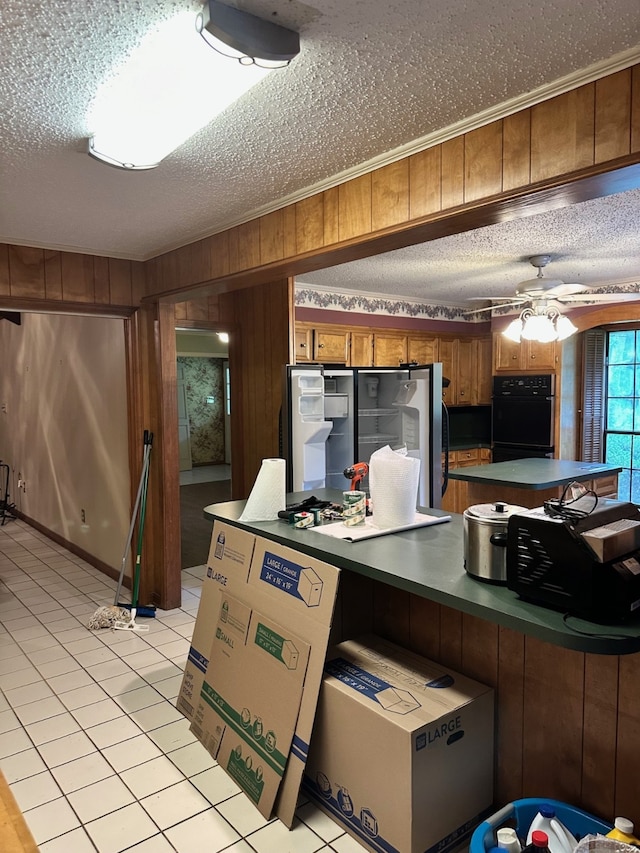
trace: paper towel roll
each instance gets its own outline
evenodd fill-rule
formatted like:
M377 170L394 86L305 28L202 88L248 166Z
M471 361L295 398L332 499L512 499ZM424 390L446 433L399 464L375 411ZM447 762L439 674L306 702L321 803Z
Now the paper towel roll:
M286 502L286 460L277 458L263 459L261 466L242 514L239 520L247 522L268 521L277 519L277 513L285 508Z
M369 466L369 481L373 510L372 523L379 528L388 528L408 524L414 521L417 501L420 467L420 459L407 456L405 452L394 451L387 445L371 455Z

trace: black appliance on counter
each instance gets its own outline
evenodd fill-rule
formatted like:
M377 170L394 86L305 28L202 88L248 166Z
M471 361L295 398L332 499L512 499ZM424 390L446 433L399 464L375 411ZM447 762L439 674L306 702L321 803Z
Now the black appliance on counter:
M534 457L553 458L554 452L555 376L551 374L537 375L507 375L495 376L493 380L492 411L492 462L499 462Z
M640 616L640 511L636 504L601 498L594 510L582 518L570 519L548 514L542 507L512 514L508 521L506 565L507 587L526 600L598 623L622 621ZM581 504L576 501L569 506L577 507ZM590 501L588 496L580 500Z

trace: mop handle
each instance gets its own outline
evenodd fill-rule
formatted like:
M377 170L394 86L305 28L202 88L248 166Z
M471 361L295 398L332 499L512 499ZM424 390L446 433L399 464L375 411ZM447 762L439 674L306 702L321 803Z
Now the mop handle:
M150 466L148 463L145 472L140 508L140 516L136 560L134 572L131 603L132 601L132 608L136 608L138 604L139 586L140 582L141 562L143 535L145 523L149 473ZM149 433L150 438L148 442L149 454L150 455L153 433ZM145 431L145 441L147 437L147 433Z
M133 510L124 552L122 560L120 573L113 606L117 606L120 598L126 564L129 553L142 493L144 482L147 475L147 470L150 463L150 455L153 438L153 434L145 430L144 435L144 441L143 460L140 479Z

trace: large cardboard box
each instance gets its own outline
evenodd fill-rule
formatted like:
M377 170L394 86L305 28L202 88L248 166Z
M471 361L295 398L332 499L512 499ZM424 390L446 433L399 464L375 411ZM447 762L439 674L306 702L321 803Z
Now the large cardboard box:
M328 656L303 786L306 793L366 848L377 853L427 853L454 850L466 839L492 806L494 757L494 690L374 636L360 641L347 641L336 646Z
M221 748L214 733L224 735L215 698L227 681L215 644L215 633L222 601L230 596L237 600L236 604L258 614L265 624L273 624L275 633L284 640L279 655L292 666L306 664L301 693L292 678L287 687L281 686L282 698L297 712L283 776L277 788L274 812L287 826L292 827L298 797L308 753L313 723L328 645L340 574L340 569L260 537L255 537L250 568L243 584L244 561L240 559L234 568L224 561L218 563L216 574L224 574L227 583L214 585L212 580L206 603L201 602L195 628L203 615L201 630L196 631L207 662L203 672L199 670L199 696L195 693L195 677L190 686L192 699L191 730L215 758ZM257 656L251 665L233 666L234 690L242 691L243 707L260 709L256 712L261 716L274 690L253 677ZM273 794L271 776L263 800L255 801L255 787L246 775L246 792L264 814L269 810L266 804ZM231 534L228 525L214 524L210 564L215 561L216 540L221 532L226 531L225 550ZM238 782L242 777L238 765L232 768L224 765L225 747L220 764ZM246 555L249 547L235 542L234 551ZM256 759L251 757L252 768Z
M175 706L191 723L194 715L194 706L199 700L213 639L213 630L217 620L220 590L225 589L231 594L244 588L247 583L256 540L255 535L216 520L213 530L206 575L203 580L200 602L180 691Z
M265 818L270 818L279 786L285 771L299 712L310 649L309 644L259 611L221 590L218 619L207 671L201 693L202 699L193 725L199 727L199 738L218 762L246 793Z

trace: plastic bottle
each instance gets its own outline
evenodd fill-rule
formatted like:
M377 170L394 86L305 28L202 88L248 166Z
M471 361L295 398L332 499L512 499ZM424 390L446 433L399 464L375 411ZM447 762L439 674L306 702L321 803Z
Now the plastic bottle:
M614 828L605 836L631 845L640 847L640 840L634 836L634 826L633 822L623 817L616 817L614 823Z
M531 841L524 848L523 853L550 853L548 834L541 830L534 830L531 834Z
M527 845L531 842L533 831L540 830L546 833L548 837L548 845L551 853L573 853L578 842L572 834L556 816L555 808L549 804L544 803L540 806L539 811L532 821L527 837Z
M522 846L514 828L504 827L496 831L497 848L508 852L509 853L521 853Z

